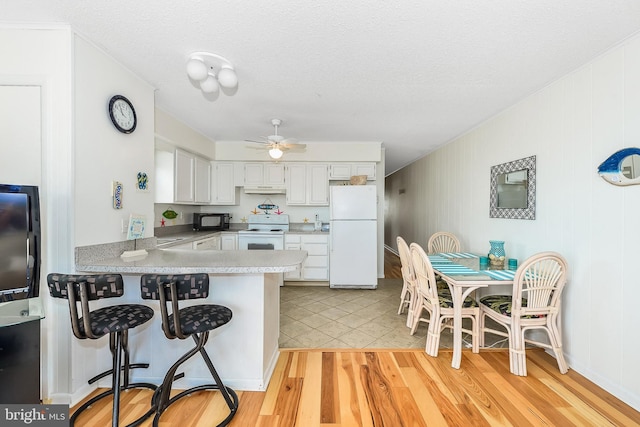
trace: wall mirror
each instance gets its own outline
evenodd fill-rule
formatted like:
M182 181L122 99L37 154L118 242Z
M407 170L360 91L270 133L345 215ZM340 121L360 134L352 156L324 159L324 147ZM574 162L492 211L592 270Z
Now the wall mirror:
M635 185L640 184L640 149L631 147L620 150L612 155L599 166L598 171L599 175L609 183L620 186Z
M490 192L490 218L523 219L535 220L536 163L536 157L532 156L491 167Z

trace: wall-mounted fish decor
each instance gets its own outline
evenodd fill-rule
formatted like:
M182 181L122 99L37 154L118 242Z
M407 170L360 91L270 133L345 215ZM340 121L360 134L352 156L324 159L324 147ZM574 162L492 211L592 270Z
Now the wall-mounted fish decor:
M631 147L620 150L613 154L602 163L598 168L598 173L605 181L618 186L624 186L640 184L640 148Z

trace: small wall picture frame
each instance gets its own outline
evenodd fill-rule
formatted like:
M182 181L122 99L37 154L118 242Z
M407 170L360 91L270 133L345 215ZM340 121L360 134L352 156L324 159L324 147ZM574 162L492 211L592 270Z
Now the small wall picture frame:
M127 235L127 239L130 240L139 239L144 237L145 228L146 224L146 217L143 215L135 214L131 214L129 220Z
M112 196L113 208L116 209L122 209L123 197L123 185L122 183L118 181L114 181L112 184Z
M136 180L136 190L139 191L144 192L148 192L149 190L149 179L147 173L142 171L137 173Z

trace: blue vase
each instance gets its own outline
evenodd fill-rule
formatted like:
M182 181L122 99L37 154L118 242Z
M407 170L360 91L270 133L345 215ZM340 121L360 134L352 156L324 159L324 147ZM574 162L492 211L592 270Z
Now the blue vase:
M489 242L491 246L488 255L490 262L491 267L497 269L504 269L505 258L504 241L490 240Z

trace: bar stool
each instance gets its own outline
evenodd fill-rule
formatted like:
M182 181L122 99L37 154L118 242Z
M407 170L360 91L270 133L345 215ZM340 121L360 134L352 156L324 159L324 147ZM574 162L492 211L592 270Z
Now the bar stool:
M180 308L177 301L207 298L209 294L209 277L206 273L181 275L160 275L150 274L141 276L141 295L143 299L150 299L159 300L162 320L162 329L168 339L185 339L191 336L195 343L195 347L186 353L173 364L165 375L162 385L156 391L153 401L156 411L152 425L157 427L162 414L168 407L179 399L196 391L209 390L219 390L228 405L230 411L228 415L218 426L226 426L238 411L238 398L234 390L224 385L204 347L208 340L209 332L228 323L232 317L232 311L228 308L220 305L210 304L194 305ZM169 397L174 379L179 378L175 374L179 367L197 353L201 355L216 383L197 386L185 390L171 398Z
M112 388L94 397L82 405L70 418L71 427L83 411L102 398L113 395L112 426L117 427L119 423L120 394L122 390L137 388L148 388L155 391L158 386L148 383L129 383L129 370L135 368L148 368L148 363L131 364L129 358L128 330L144 324L153 317L153 310L149 307L139 304L125 304L109 306L89 311L89 301L123 296L124 292L123 278L120 274L75 275L52 273L46 277L51 297L68 299L72 330L77 339L97 339L109 334L110 345L113 361L112 369L97 375L87 382L91 384L108 375L112 375ZM152 409L129 425L131 426L139 425L153 413ZM77 307L80 303L80 313Z

